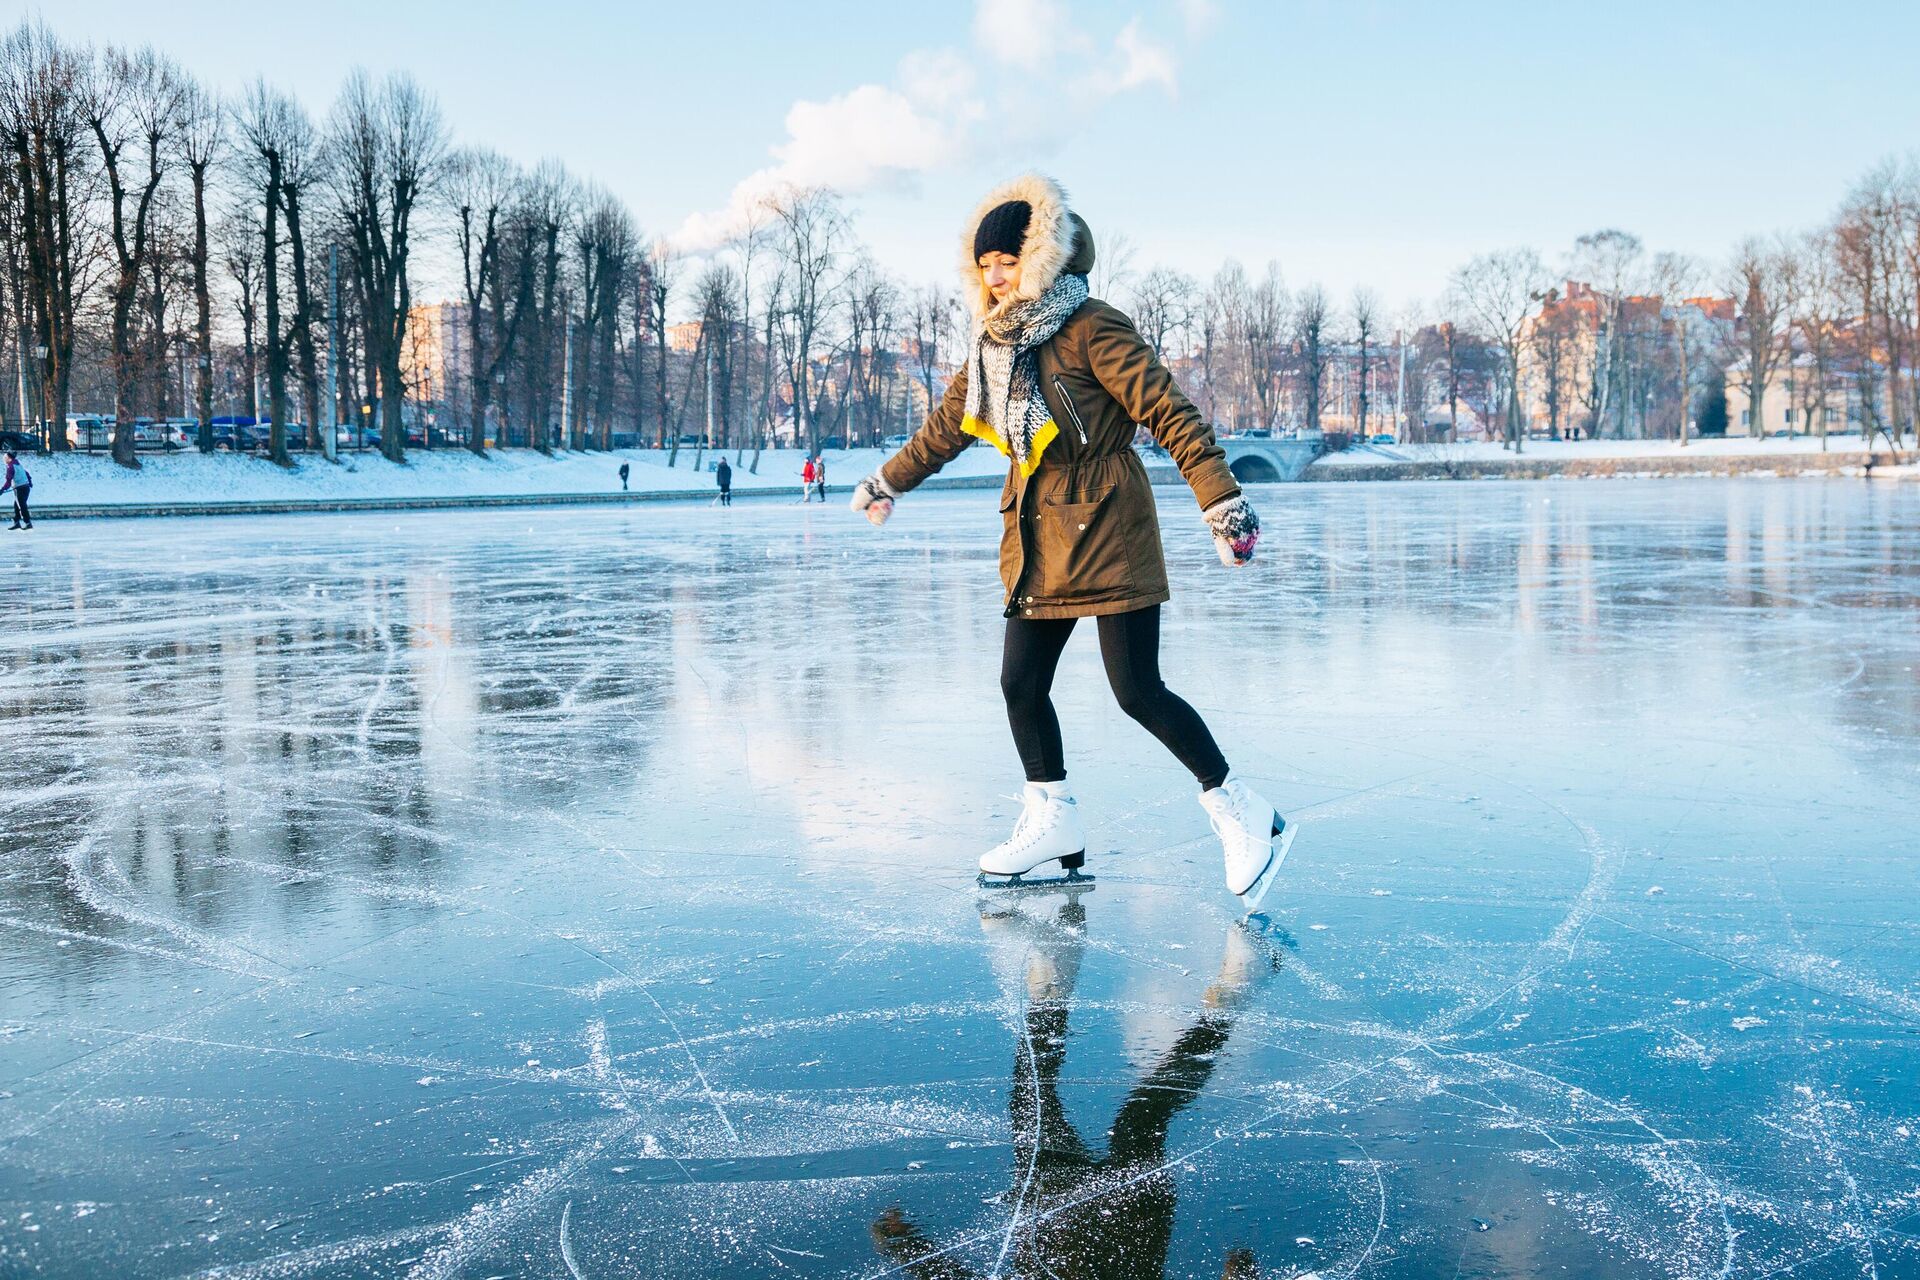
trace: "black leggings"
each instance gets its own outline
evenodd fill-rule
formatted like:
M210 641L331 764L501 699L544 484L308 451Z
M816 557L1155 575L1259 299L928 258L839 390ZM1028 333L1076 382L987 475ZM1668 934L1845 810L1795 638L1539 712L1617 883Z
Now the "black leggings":
M1119 707L1155 735L1195 776L1204 790L1220 786L1229 768L1203 720L1191 706L1164 686L1158 667L1160 606L1097 617L1102 659ZM1007 620L1001 681L1014 739L1030 782L1052 782L1066 778L1060 725L1049 696L1057 664L1077 619L1031 619L1018 617Z

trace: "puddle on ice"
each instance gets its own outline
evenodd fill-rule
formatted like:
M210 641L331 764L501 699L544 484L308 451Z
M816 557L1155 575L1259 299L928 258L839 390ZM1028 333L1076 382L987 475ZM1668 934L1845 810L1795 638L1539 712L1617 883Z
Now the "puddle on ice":
M1004 834L1019 777L998 698L997 515L979 495L914 496L880 533L837 509L766 505L397 517L53 524L13 563L0 680L11 745L0 761L0 1273L54 1276L1768 1276L1920 1274L1918 880L1920 487L1828 481L1296 486L1258 491L1269 540L1252 572L1222 572L1181 493L1161 495L1175 594L1162 669L1302 833L1260 918L1238 921L1190 780L1110 702L1089 628L1069 646L1056 693L1098 888L979 898L971 860Z

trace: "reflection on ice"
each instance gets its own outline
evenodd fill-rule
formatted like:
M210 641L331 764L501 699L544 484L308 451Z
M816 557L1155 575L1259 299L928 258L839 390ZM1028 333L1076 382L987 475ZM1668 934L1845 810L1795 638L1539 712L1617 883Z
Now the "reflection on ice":
M1019 777L997 697L996 515L978 494L916 498L880 533L832 508L766 507L64 525L18 551L0 646L0 1196L0 1273L63 1276L611 1276L1895 1275L1920 1270L1914 825L1920 815L1918 491L1835 480L1287 487L1262 503L1272 555L1248 574L1222 572L1178 493L1162 495L1176 598L1166 617L1166 670L1303 833L1255 928L1240 925L1188 781L1110 701L1090 634L1070 645L1056 691L1100 890L980 899L972 859L1006 830Z

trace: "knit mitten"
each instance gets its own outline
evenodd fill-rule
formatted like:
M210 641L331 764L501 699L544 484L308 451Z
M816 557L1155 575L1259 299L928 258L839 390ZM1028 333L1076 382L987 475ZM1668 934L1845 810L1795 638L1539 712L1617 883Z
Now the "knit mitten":
M875 472L861 480L854 488L850 504L852 511L864 513L869 521L876 526L883 525L892 512L894 502L901 495L890 486L879 473Z
M1217 551L1223 564L1233 568L1252 560L1254 548L1260 537L1260 524L1257 515L1244 496L1237 495L1205 509L1204 517L1213 535Z

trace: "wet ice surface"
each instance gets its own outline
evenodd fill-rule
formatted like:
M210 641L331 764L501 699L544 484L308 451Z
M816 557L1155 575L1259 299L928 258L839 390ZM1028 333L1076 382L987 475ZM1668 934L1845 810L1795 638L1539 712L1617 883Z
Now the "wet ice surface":
M1244 771L1302 825L1264 928L1239 928L1191 782L1109 698L1088 627L1068 651L1057 694L1100 883L1092 893L979 901L969 865L1009 827L1018 775L998 701L994 505L986 495L914 496L880 534L835 505L53 525L9 546L0 779L0 1273L80 1276L1220 1276L1891 1276L1920 1274L1920 937L1915 933L1920 487L1717 481L1292 487L1259 492L1270 552L1252 572L1219 569L1183 493L1161 494L1175 584L1163 666Z

